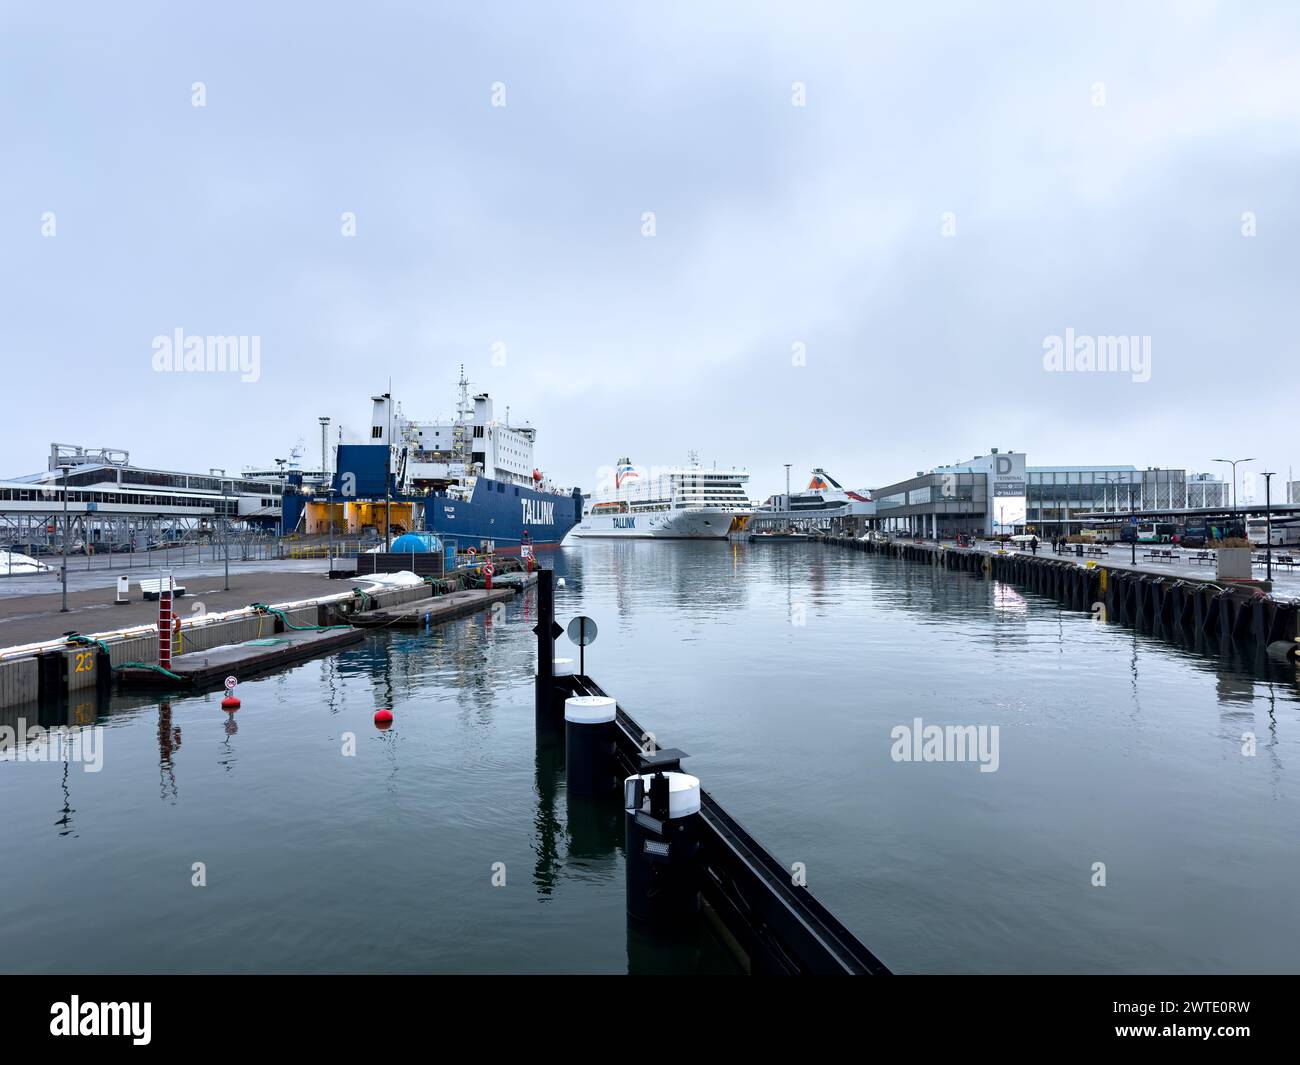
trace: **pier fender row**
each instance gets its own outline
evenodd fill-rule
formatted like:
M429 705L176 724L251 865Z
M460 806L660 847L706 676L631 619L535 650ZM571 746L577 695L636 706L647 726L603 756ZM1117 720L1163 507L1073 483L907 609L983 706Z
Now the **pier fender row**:
M1216 581L1116 568L1091 560L1082 567L1074 559L1050 555L993 553L936 545L826 537L824 542L856 551L981 575L1021 586L1059 601L1066 609L1096 613L1098 603L1105 609L1100 619L1168 639L1193 643L1214 640L1273 658L1296 658L1300 629L1300 602L1279 599L1257 587L1224 586Z

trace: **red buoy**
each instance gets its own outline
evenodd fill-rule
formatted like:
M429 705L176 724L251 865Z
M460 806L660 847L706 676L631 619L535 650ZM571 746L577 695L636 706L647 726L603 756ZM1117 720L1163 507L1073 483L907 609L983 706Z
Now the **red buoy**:
M222 700L221 705L223 709L232 712L238 710L241 705L241 701L233 695L229 695Z
M374 722L376 727L382 730L390 728L393 722L393 715L390 709L382 708L375 712L374 717Z

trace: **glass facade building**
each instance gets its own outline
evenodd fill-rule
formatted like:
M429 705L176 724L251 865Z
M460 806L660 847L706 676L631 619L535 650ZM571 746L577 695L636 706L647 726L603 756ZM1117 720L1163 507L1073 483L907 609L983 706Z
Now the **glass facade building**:
M879 530L897 534L947 537L952 535L1033 532L1042 537L1074 534L1103 521L1086 515L1229 507L1231 492L1229 483L1209 474L1189 474L1185 469L1145 468L1129 465L1025 466L1023 453L993 451L988 455L921 473L910 479L874 490L875 514L869 523Z
M1189 476L1184 469L1138 468L1134 466L1057 466L1059 467L1027 467L1027 524L1036 526L1039 533L1076 533L1088 523L1079 516L1089 513L1106 513L1222 507L1230 504L1230 489L1228 483L1203 474Z

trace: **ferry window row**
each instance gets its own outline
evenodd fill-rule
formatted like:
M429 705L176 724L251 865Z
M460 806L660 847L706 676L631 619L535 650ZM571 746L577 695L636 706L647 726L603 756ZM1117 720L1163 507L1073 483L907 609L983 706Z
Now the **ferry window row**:
M234 501L221 497L205 497L178 495L155 496L126 492L99 492L68 490L68 502L130 505L137 506L203 508L224 508L233 513ZM45 489L0 489L0 501L36 502L44 501L54 506L61 506L63 501L62 489L57 488ZM263 500L263 505L272 505L267 501Z

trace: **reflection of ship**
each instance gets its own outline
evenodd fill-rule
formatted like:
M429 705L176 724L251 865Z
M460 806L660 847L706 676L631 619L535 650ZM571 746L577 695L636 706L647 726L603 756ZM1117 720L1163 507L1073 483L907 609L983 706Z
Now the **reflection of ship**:
M687 467L653 468L646 477L624 457L616 466L614 490L602 493L585 505L581 520L572 533L574 537L611 538L717 539L726 537L733 529L743 529L752 513L746 491L748 473L734 469L706 469L695 463Z

